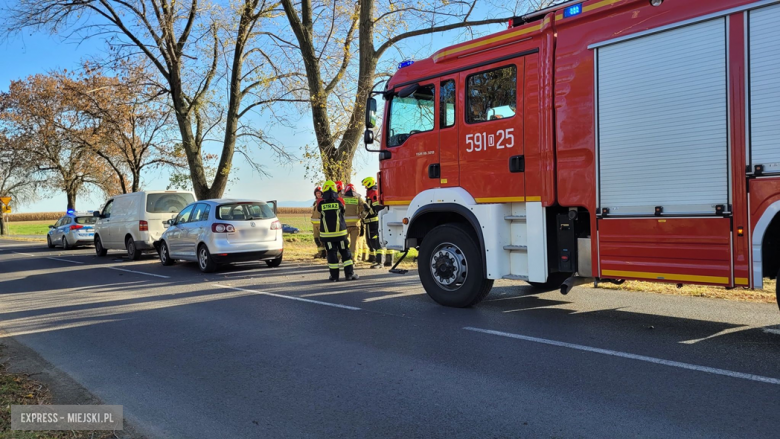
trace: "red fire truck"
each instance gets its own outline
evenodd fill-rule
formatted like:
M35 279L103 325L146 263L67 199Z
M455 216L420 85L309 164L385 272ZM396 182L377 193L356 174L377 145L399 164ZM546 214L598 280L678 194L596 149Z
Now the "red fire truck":
M583 278L615 283L630 279L761 289L764 278L775 278L780 268L780 43L780 0L590 0L570 2L512 20L506 31L440 50L426 60L402 64L380 93L385 99L380 151L381 239L392 250L419 249L419 275L428 295L443 305L461 307L475 305L489 293L495 279L523 280L539 288L568 290ZM372 143L376 99L368 99L366 143Z

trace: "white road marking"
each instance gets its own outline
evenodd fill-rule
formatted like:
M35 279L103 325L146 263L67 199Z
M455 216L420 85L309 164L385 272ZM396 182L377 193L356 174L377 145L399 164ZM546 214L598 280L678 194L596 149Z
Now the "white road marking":
M360 308L351 306L332 303L308 299L265 292L247 289L225 285L219 284L214 284L218 287L240 291L248 292L256 294L263 295L280 298L293 300L310 303L357 311L362 309Z
M131 273L144 275L156 277L161 278L168 279L171 277L169 276L162 275L150 273L138 271L125 269L114 267L101 267L103 268L107 268L113 270Z
M107 269L125 272L143 275L166 279L170 279L170 276L161 275L139 271L131 270L115 267L96 265L95 264L94 268L107 268ZM84 262L70 260L66 259L51 257L44 257L47 259L78 264L84 264ZM27 256L37 256L33 254L22 253L18 252L12 252L14 253Z
M47 259L66 262L78 264L84 264L84 262L70 260L52 257L46 257L46 259Z
M505 337L543 344L600 354L647 362L662 365L719 375L771 384L780 385L780 379L751 374L732 371L657 358L611 350L534 337L511 333L471 327L463 327L464 330Z
M769 333L777 335L780 335L780 329L770 328L763 328L763 330L765 333Z

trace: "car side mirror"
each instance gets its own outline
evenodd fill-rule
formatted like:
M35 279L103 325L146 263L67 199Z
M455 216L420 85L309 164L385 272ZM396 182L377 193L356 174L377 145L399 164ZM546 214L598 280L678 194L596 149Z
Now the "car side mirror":
M93 217L101 218L102 216L100 211L94 211L93 213Z
M167 222L168 225L171 226L175 225L176 221L176 219L174 218L170 219Z
M49 229L53 229L56 227L53 225L49 225L48 227Z
M374 128L376 125L377 101L375 98L371 97L367 100L366 113L366 119L365 123L367 128Z
M372 130L368 129L367 128L364 134L364 143L367 145L373 144L374 138L374 134Z

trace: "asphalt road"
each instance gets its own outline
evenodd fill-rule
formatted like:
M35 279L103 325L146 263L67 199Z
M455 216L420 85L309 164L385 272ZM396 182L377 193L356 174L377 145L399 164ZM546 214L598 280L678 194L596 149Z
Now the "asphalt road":
M577 288L566 297L556 293L537 294L526 284L500 282L483 304L473 309L449 309L434 304L424 293L415 272L402 276L362 268L360 282L330 284L324 266L287 263L276 269L249 263L204 276L189 262L165 268L153 257L130 263L117 253L98 259L92 250L50 251L38 243L0 242L0 337L15 337L109 404L123 404L126 419L145 436L167 438L334 437L517 437L530 438L611 437L777 437L780 426L780 333L766 328L780 324L780 313L775 305Z

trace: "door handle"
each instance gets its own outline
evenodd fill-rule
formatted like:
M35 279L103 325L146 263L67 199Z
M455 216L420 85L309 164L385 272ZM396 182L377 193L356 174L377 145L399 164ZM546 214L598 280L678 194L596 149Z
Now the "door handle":
M510 173L519 173L524 172L524 155L518 155L510 157L509 162L509 169Z
M439 179L440 177L440 164L436 163L437 164L433 164L429 165L428 170L428 177L432 179Z

